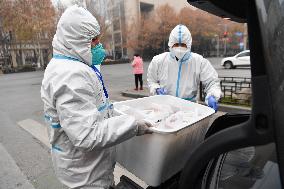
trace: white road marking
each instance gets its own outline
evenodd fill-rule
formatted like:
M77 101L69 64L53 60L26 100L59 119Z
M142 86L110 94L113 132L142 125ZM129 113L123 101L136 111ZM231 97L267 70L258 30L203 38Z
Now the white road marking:
M49 142L47 131L47 127L36 121L32 119L26 119L19 122L18 123L19 126L28 132L33 136L44 144L48 147L52 147L51 146Z
M1 169L0 174L0 188L7 189L34 189L33 185L29 183L29 182L20 169L16 164L14 160L6 150L0 142L0 165Z

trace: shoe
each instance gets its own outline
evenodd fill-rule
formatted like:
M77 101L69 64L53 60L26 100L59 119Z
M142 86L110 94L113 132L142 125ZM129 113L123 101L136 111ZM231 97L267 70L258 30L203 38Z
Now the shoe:
M137 88L133 89L137 91L139 89Z
M140 87L140 90L143 90L143 87Z

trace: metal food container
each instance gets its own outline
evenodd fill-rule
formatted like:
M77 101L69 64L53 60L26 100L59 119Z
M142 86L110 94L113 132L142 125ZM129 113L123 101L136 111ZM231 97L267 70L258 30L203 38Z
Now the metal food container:
M168 130L156 128L152 129L153 133L151 134L135 137L118 145L116 149L116 161L126 169L151 186L157 186L159 185L181 170L184 166L192 151L195 147L203 141L206 132L208 128L210 116L216 112L209 107L171 96L165 95L163 96L159 95L114 103L114 108L117 115L125 114L119 110L122 105L129 106L133 108L144 109L149 103L165 104L177 106L181 109L192 109L197 112L198 116L192 123L188 125L178 126L174 129Z

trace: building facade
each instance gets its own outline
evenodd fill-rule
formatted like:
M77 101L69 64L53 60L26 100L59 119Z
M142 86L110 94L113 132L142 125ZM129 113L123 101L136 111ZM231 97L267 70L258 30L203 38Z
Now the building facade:
M115 59L123 59L132 57L134 53L134 50L130 48L126 48L127 36L127 26L131 25L134 22L138 22L138 21L142 14L150 17L154 10L161 5L168 4L174 8L178 12L183 8L189 5L186 0L180 0L176 1L168 0L108 0L105 5L107 6L107 13L106 17L110 24L111 22L110 33L112 34L112 38L106 46L110 48L109 52L113 57Z
M129 26L134 22L138 22L142 14L147 16L151 16L151 13L158 7L165 4L168 4L172 7L178 12L183 8L187 6L188 7L190 6L186 0L128 0L53 0L53 2L60 1L64 8L70 6L75 3L78 3L85 7L95 16L100 16L106 22L104 23L107 27L107 33L110 34L107 40L104 40L104 45L106 49L108 55L113 59L123 59L127 58L132 57L134 51L130 47L126 48L127 38L127 26Z

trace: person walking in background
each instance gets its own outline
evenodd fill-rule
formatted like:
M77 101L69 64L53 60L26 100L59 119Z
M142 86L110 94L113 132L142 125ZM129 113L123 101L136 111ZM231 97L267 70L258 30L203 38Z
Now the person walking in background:
M133 71L134 76L135 74L135 87L137 87L133 90L138 90L138 79L140 83L140 90L143 90L143 81L142 77L143 73L143 61L139 54L135 54L134 57L134 59L132 63Z

